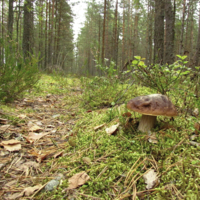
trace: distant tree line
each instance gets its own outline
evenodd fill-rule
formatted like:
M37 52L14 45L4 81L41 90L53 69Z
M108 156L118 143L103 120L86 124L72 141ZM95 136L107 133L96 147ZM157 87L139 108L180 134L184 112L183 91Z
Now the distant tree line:
M74 50L73 41L72 21L73 22L71 7L66 0L17 0L19 1L11 0L1 0L0 5L1 5L0 26L0 37L1 41L0 46L0 59L1 63L6 61L4 58L5 54L5 50L4 46L6 42L16 42L18 50L20 51L25 58L34 53L39 56L39 68L50 72L55 69L64 70L71 70L73 63L74 57L73 48Z
M93 0L88 4L85 23L78 38L76 45L76 54L74 72L88 73L94 75L99 73L98 69L94 67L98 63L105 65L104 58L108 59L106 66L112 61L114 61L117 68L121 70L126 68L134 58L134 56L143 56L147 65L158 63L163 64L171 64L177 59L176 55L187 55L188 67L200 65L200 2L196 0L105 0L101 2Z

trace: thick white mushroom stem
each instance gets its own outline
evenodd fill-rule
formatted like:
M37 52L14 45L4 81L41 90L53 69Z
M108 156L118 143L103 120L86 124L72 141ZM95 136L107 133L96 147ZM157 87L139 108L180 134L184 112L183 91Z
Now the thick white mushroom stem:
M148 133L148 131L149 131L153 128L154 128L156 121L157 116L147 115L142 115L142 116L139 123L138 129L139 131Z

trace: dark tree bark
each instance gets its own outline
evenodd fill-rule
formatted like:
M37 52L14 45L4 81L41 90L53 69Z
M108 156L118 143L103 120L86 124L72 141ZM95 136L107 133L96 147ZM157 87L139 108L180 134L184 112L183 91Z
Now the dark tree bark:
M125 0L123 3L123 18L122 33L122 53L121 54L122 56L121 61L122 59L122 64L120 65L124 66L125 60Z
M114 25L114 29L113 33L114 37L112 38L114 38L113 45L114 43L113 47L114 45L113 52L113 58L115 62L115 63L117 67L117 62L118 58L117 60L118 54L118 29L117 25L118 19L118 0L116 0L115 12Z
M164 48L164 0L155 0L155 19L154 36L154 63L161 63L163 62Z
M186 7L186 0L184 0L183 3L183 8L182 23L181 30L180 41L179 54L182 55L183 55L183 42L184 28L185 19Z
M152 24L153 20L154 10L152 8L152 4L151 0L148 0L148 20L147 27L148 25L147 34L147 40L146 44L147 42L146 55L146 64L148 65L152 64L152 41L153 35L152 37L153 33L153 22Z
M2 0L2 9L1 7L2 16L1 16L2 18L1 21L2 19L1 24L1 37L3 41L4 35L4 0ZM4 46L0 47L0 63L1 65L4 61L4 51L3 47Z
M105 54L104 56L105 52L105 32L106 26L105 28L106 24L106 6L107 2L108 1L104 0L104 14L103 27L102 42L102 56L101 60L102 58L102 63L104 63L104 58Z
M44 56L44 35L43 31L44 33L43 29L44 31L43 26L44 26L43 15L44 10L43 7L43 0L39 0L40 11L39 12L39 35L38 33L39 39L39 47L38 51L39 49L40 58L39 65L42 70L44 66L44 60L42 59Z
M17 25L16 29L17 33L17 37L16 40L18 44L19 41L19 24L22 10L21 12L21 0L19 0L18 5L18 13L16 21ZM18 47L19 49L19 44Z
M175 35L174 26L174 21L175 23L174 14L174 10L172 9L172 5L171 0L165 0L165 10L166 28L166 34L165 53L165 59L164 63L172 64L174 61L174 33Z
M13 19L14 19L13 15L14 17L13 12L13 0L9 0L9 7L8 22L8 28L7 26L9 38L12 39L13 29Z
M196 48L196 52L194 56L194 64L195 66L199 66L200 51L200 10L199 12L199 23L198 34L198 38Z
M24 3L24 16L23 33L23 50L24 58L28 57L33 51L33 9L32 0L26 0Z
M138 39L139 41L138 34L138 30L139 14L139 4L140 4L139 0L138 0L135 6L136 11L135 11L134 26L133 41L133 51L132 55L135 56L139 55L138 54L138 43L139 45Z
M46 18L45 23L45 61L44 62L45 68L47 68L48 54L48 43L47 45L48 40L48 36L47 32L48 28L47 26L48 16L48 0L47 0L46 5L46 13L45 14Z

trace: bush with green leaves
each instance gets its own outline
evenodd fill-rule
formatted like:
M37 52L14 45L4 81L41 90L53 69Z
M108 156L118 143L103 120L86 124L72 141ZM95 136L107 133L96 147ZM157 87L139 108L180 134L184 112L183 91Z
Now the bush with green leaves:
M153 89L157 92L162 94L166 94L172 89L173 89L177 88L180 84L185 83L190 80L188 75L192 73L191 69L186 67L185 64L188 62L183 60L188 56L183 56L177 55L180 59L170 65L167 64L163 65L157 64L149 66L145 65L144 60L146 59L139 57L141 56L135 56L135 60L132 63L132 70L133 76L138 82L142 83L142 85L149 87Z
M83 97L83 101L82 102L84 107L91 108L111 107L115 105L116 104L121 103L125 101L125 94L127 91L127 87L129 87L133 85L128 85L122 84L117 74L117 69L115 69L115 63L111 60L109 65L106 65L106 64L108 60L106 58L105 60L105 65L100 64L96 60L96 67L102 71L103 75L104 76L98 76L87 78L89 77L82 77L81 80L82 87L84 91L82 97Z
M7 102L11 101L20 95L26 90L32 88L39 79L40 78L40 74L38 70L38 58L33 55L30 54L28 58L24 59L22 55L18 50L16 43L12 42L7 42L3 43L3 41L1 44L3 48L4 52L4 56L2 59L1 57L2 63L0 63L0 98L1 102L2 100Z

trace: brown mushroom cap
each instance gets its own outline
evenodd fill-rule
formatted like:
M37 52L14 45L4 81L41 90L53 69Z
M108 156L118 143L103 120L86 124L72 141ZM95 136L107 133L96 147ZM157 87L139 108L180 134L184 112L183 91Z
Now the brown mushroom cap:
M159 94L152 94L150 95L140 96L133 99L128 102L127 107L129 109L140 113L146 115L159 116L157 115L170 116L177 116L177 111L175 107L172 103L167 96Z

